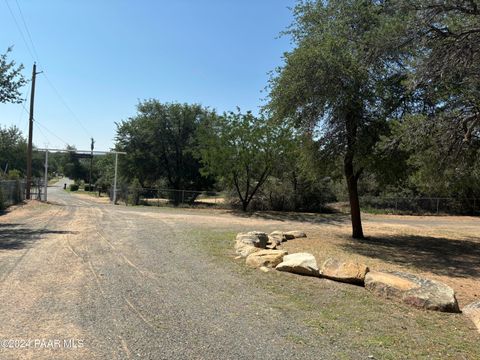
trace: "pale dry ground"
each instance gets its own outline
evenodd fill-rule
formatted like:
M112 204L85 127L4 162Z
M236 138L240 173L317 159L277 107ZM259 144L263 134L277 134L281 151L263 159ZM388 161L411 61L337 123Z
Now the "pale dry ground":
M473 217L445 216L424 216L364 215L364 230L367 240L355 240L351 238L351 226L346 216L336 215L323 216L315 214L301 214L261 213L248 216L223 210L213 210L183 209L182 213L161 213L162 220L169 221L173 224L183 221L198 225L222 228L239 227L245 230L271 231L275 229L288 230L302 229L309 234L307 238L288 241L281 246L291 253L298 252L309 252L314 254L319 265L330 256L345 261L355 261L367 264L371 269L408 271L427 278L444 282L454 289L461 307L480 299L480 219ZM140 215L154 219L160 215L155 213L145 212Z
M416 351L422 351L422 358L476 358L478 334L462 315L426 313L377 299L359 287L274 272L258 275L233 260L234 232L253 230L265 231L301 229L307 232L308 238L289 241L283 246L290 251L312 251L320 260L329 256L361 260L376 268L400 268L441 278L456 288L462 304L474 295L460 286L478 289L478 218L365 216L365 232L373 238L360 242L350 240L348 218L338 215L262 213L250 215L219 210L110 206L103 200L52 189L51 205L34 202L12 209L0 218L0 301L3 310L0 314L0 338L84 339L86 346L73 350L46 349L0 350L0 359L178 359L249 359L253 358L328 359L366 359L371 352L386 355L375 358L412 358ZM220 249L220 256L230 264L222 267L200 248L222 241L228 246ZM313 314L322 316L317 323L308 325L302 317L307 308L302 299L310 296L320 303L313 307ZM270 290L268 281L278 283L278 290ZM403 341L409 341L409 351L404 350ZM395 357L385 356L392 350ZM458 334L449 334L457 328Z
M286 243L282 246L291 253L304 251L313 253L320 264L330 256L345 261L355 261L367 264L371 269L380 270L394 270L411 272L427 278L444 282L455 290L457 298L461 307L480 299L480 219L456 217L434 218L423 217L385 216L370 216L365 216L364 227L365 234L370 238L366 240L355 240L350 238L351 230L349 225L324 225L320 227L306 227L309 237L305 239L297 239ZM432 226L419 223L423 221L427 224L433 220L439 223ZM397 220L405 221L407 224L391 222ZM449 222L442 225L442 221Z

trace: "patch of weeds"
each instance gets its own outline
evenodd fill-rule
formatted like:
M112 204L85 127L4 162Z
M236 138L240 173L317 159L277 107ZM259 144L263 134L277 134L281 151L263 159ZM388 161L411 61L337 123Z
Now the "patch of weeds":
M378 346L388 348L397 344L398 339L390 335L384 334L379 334L381 335L376 335L366 340L366 344L371 345L378 347Z
M358 287L288 274L271 273L265 274L245 266L244 259L235 260L233 246L236 232L216 231L201 229L191 233L200 249L213 257L213 259L230 271L248 279L247 283L265 290L274 300L270 306L275 309L292 314L297 318L302 319L307 327L311 329L314 336L326 337L333 343L341 344L343 354L339 353L337 358L352 358L350 354L357 354L359 358L365 358L365 354L372 355L376 359L480 359L480 342L478 334L471 330L461 315L444 314L414 309L403 304L380 299ZM305 339L296 335L287 335L285 339L297 344L305 344Z
M286 340L294 343L298 345L307 345L307 341L302 337L298 335L294 334L289 334L285 336L285 338Z

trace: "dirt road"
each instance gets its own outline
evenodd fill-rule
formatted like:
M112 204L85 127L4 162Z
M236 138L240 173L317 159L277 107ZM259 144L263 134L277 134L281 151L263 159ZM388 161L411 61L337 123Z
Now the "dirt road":
M192 232L201 221L190 223L187 215L179 217L162 220L162 214L140 209L100 204L85 197L80 199L62 190L60 185L49 189L49 199L53 204L30 204L0 217L0 302L2 306L0 317L0 358L63 359L184 359L249 359L256 357L265 359L331 357L335 347L319 339L315 339L316 346L299 347L292 341L286 341L285 334L294 333L308 337L308 330L298 320L270 307L276 301L263 291L249 286L236 274L225 271L192 246Z
M50 204L30 203L0 217L0 302L2 306L0 317L0 359L306 359L369 358L369 348L379 348L376 331L369 326L379 316L367 317L347 331L335 318L347 311L352 311L346 321L356 314L356 307L369 309L374 299L361 289L307 279L306 291L313 292L312 298L319 299L315 314L324 314L330 323L312 323L309 327L301 315L303 303L292 304L268 289L264 282L257 283L228 267L222 266L198 244L204 232L222 234L227 231L283 229L298 223L279 219L245 218L220 212L158 208L114 206L87 196L72 195L62 190L63 183L49 188ZM416 341L433 338L428 325L419 329L418 313L408 313L387 303L374 303L384 313L386 332L391 325L387 313L394 311L395 321L410 327ZM361 347L351 342L363 330L373 341ZM350 306L335 314L336 309L325 312L322 308L330 299L338 306ZM311 326L321 330L343 327L344 335L330 331L321 337ZM434 315L434 321L451 321L446 318ZM316 291L323 292L321 299L314 295ZM330 226L336 226L334 221L326 219ZM427 322L432 315L421 315ZM290 281L304 281L294 277ZM401 352L402 343L396 349Z

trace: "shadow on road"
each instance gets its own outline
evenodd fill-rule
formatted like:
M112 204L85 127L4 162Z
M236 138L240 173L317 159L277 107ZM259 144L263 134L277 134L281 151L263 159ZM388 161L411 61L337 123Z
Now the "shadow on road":
M16 250L24 248L29 244L40 239L46 235L51 234L73 234L78 233L73 231L59 231L55 230L43 229L35 229L17 228L23 224L7 223L9 224L0 224L0 250Z
M272 220L286 222L290 221L299 222L303 222L313 224L334 224L339 225L344 224L349 222L349 216L341 213L327 214L305 213L283 212L270 211L254 212L243 212L234 210L230 212L231 215L244 218L255 218L267 220Z
M378 238L374 237L361 240L349 241L348 244L343 245L345 251L383 260L392 263L396 263L400 265L412 266L423 271L429 271L441 275L446 275L454 277L476 277L480 276L480 238L473 237L463 240L454 240L446 238L423 236L405 236L394 235Z

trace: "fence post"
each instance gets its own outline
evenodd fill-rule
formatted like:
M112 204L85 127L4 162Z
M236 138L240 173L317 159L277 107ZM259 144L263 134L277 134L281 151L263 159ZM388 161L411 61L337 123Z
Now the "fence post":
M45 163L44 182L44 201L47 202L48 200L47 196L48 182L48 149L46 149L45 154Z
M183 205L184 201L185 190L182 190L182 203Z
M439 204L440 200L441 199L437 198L436 211L437 216L439 213Z
M114 177L114 181L113 198L113 205L116 205L117 193L117 176L118 158L118 153L115 153L115 164Z

